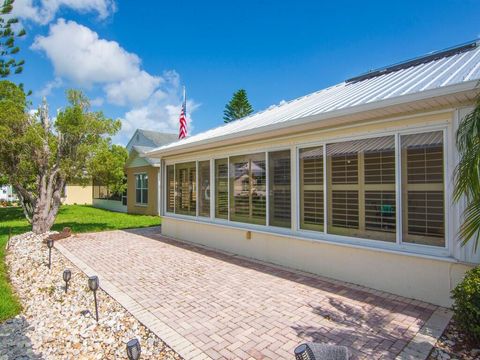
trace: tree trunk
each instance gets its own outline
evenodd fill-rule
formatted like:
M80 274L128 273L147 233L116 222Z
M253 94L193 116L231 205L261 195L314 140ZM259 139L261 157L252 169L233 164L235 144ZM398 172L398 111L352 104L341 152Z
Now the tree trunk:
M64 188L65 182L59 175L58 172L54 172L48 175L41 175L39 185L39 196L36 200L32 218L32 231L37 234L42 234L48 232L54 224L59 209L61 204L61 195Z

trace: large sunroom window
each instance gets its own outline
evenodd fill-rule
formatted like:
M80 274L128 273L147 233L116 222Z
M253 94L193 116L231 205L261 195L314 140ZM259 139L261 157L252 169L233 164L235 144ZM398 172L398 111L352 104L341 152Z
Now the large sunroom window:
M210 216L210 161L198 161L199 183L199 216L208 217Z
M328 180L327 184L328 194L328 232L334 234L396 242L395 145L394 136L376 138L336 143L327 145L327 168Z
M266 224L266 170L265 153L230 157L230 220L241 222L259 224Z
M228 159L219 159L215 160L215 217L222 219L228 219Z
M300 228L310 230L323 231L324 227L324 195L323 146L300 149L299 155L300 187Z
M443 148L443 131L433 132L401 136L402 175L403 225L403 242L437 246L445 246L444 229L444 171Z
M169 165L167 166L166 167L166 188L167 186L166 193L167 200L166 205L166 211L169 212L174 212L175 196L175 190L174 165Z
M269 225L288 228L291 227L291 165L290 150L269 152Z
M180 163L175 165L176 194L175 205L175 213L179 214L196 216L196 162L190 162L188 163Z

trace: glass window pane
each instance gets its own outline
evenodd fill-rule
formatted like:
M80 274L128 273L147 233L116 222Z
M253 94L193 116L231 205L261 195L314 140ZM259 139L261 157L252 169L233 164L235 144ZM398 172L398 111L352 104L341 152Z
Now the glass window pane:
M259 224L266 224L266 172L265 153L258 154L230 157L230 219L234 221Z
M148 189L143 189L142 192L142 203L144 204L148 204Z
M300 228L310 230L323 231L324 215L324 196L323 173L323 146L300 149L299 157L300 175Z
M269 153L269 189L270 193L269 208L269 225L289 228L291 225L291 181L290 150L274 152Z
M444 228L444 190L443 131L433 132L401 136L402 170L402 191L403 211L402 224L403 242L445 247Z
M135 183L136 189L140 189L141 187L141 178L140 174L136 174L138 175L135 175Z
M215 217L217 218L228 219L228 159L219 159L215 161L215 194L216 192L215 201Z
M167 196L166 211L169 212L174 212L174 166L170 165L166 167L166 172L167 178L166 182L167 190L166 189Z
M198 163L199 169L199 216L210 217L210 161L201 161Z
M143 174L142 179L143 180L142 183L142 188L144 189L148 189L148 176L147 174Z
M141 191L140 189L136 189L136 202L137 204L141 204L142 199L141 198Z
M327 145L328 205L328 233L394 242L396 241L396 201L395 178L395 143L394 136L375 138L336 143Z
M176 180L176 188L175 213L196 216L196 162L190 162L188 163L175 164Z

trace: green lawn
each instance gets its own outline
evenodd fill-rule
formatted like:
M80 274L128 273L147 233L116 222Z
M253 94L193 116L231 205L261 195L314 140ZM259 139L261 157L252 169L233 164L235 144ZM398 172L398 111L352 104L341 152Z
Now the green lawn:
M160 224L160 218L156 216L136 215L118 213L86 206L73 205L71 206L63 206L60 211L55 224L52 230L60 230L66 227L70 227L74 233L91 232L118 229L135 228L153 226ZM6 242L10 228L13 235L23 233L31 230L31 227L25 219L21 208L0 208L0 322L14 316L20 312L21 308L20 304L13 293L8 280L7 270L4 262Z

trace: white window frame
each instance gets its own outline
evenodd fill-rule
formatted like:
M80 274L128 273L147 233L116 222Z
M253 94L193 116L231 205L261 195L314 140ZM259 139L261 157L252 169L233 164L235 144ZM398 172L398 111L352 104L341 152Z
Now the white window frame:
M164 166L194 161L210 160L211 205L209 217L190 216L171 213L165 211L163 215L175 218L219 225L265 233L275 234L281 236L291 236L302 239L364 248L384 250L388 252L425 256L440 257L448 257L452 254L454 234L451 234L450 204L451 196L448 178L452 172L451 166L447 154L453 150L454 143L450 137L451 127L451 119L436 124L393 128L392 130L372 133L359 133L354 135L327 137L319 141L304 142L290 145L266 147L227 152L221 156L199 157L195 160L191 159L182 159L182 161L165 161ZM328 221L327 170L326 151L327 145L332 143L382 137L385 136L394 136L396 161L395 171L396 183L396 243L379 240L345 236L328 233L327 219ZM432 132L442 130L444 138L444 196L445 242L444 247L406 243L401 242L402 218L401 181L401 165L400 136L422 132ZM243 223L230 220L230 184L228 188L228 219L221 219L215 218L215 160L227 158L228 177L230 180L230 157L235 156L252 154L265 152L267 166L266 171L267 180L266 225ZM310 230L300 229L300 179L299 154L300 149L323 145L324 167L324 232ZM291 228L276 227L269 225L269 197L270 191L268 161L269 152L290 150L291 162ZM164 197L163 203L166 204L166 197ZM166 194L166 184L163 188Z
M148 198L150 197L149 190L149 181L148 174L145 172L141 172L137 173L134 173L135 179L135 205L144 207L148 206ZM147 187L145 188L137 188L137 176L147 176L147 182L148 180ZM147 190L147 202L143 202L143 190ZM137 190L140 190L141 192L141 202L138 202L137 199ZM140 183L143 184L142 180Z

